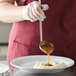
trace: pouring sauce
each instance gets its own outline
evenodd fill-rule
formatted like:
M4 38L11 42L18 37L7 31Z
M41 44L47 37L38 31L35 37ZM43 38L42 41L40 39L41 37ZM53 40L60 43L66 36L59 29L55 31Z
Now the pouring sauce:
M53 52L54 48L53 44L50 43L45 41L41 41L43 42L40 42L40 47L42 51L48 55L48 64L45 65L48 66L52 66L52 64L50 64L49 57L50 59L50 54Z

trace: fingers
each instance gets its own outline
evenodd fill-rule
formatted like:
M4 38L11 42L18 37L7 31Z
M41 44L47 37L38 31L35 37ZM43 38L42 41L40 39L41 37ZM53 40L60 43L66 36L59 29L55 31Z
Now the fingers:
M47 9L49 8L47 4L45 4L41 5L41 8L38 1L34 1L28 4L28 5L24 7L22 12L23 14L23 18L26 20L30 20L32 22L36 22L34 21L40 20L44 21L44 20L46 17L43 11L45 10L49 10Z
M34 8L33 8L32 12L36 19L39 20L40 18L40 17L36 12Z
M31 6L30 15L31 19L32 18L31 22L35 22L37 19L37 18L33 13L33 8Z
M41 9L44 11L48 10L49 8L50 7L46 4L42 4L44 5L41 5Z
M30 9L29 14L30 12L30 17L28 17L32 19L29 21L33 22L37 20L40 20L40 17L43 22L46 17L43 11L40 7L38 2L36 1L33 2L28 5L30 5ZM29 10L29 9L28 8L28 10Z
M30 20L32 23L34 20L34 16L31 12L31 8L28 8L31 7L31 4L28 5L30 6L28 7L27 8L27 13L28 17L27 20Z
M33 4L34 11L34 15L38 18L39 21L41 16L41 18L42 22L46 17L43 11L40 7L39 3L36 1L34 1Z
M37 14L45 18L45 15L43 11L40 7L39 2L35 1L34 5L33 6Z
M43 18L47 18L46 17L44 13L41 9L40 7L37 7L35 10L38 15Z

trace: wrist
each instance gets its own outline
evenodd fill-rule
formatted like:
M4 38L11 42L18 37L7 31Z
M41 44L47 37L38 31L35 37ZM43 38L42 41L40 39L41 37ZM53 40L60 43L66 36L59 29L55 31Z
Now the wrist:
M22 11L22 16L25 21L26 19L26 14L25 16L27 8L26 7L28 6L23 6Z

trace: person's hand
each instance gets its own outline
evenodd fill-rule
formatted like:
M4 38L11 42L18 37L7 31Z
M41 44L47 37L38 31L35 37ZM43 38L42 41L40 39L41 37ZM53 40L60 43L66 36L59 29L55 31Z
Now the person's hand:
M48 10L48 8L49 8L47 4L45 4L41 5L41 8L38 1L34 1L32 2L27 5L23 7L23 12L22 10L23 18L26 20L30 20L28 21L34 22L38 20L40 20L40 17L43 22L46 17L43 11Z

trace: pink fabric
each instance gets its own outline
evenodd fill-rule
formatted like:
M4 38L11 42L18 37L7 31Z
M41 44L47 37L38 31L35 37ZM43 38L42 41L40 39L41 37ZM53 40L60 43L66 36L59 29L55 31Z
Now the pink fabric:
M69 57L75 60L76 60L76 0L42 0L42 3L47 4L48 4L50 9L46 12L45 11L46 17L47 17L43 23L43 40L48 41L53 43L55 47L54 52L53 51L52 55L56 55ZM9 45L8 49L7 60L9 61L15 58L23 56L31 55L44 54L44 53L39 50L40 35L39 32L39 22L37 21L32 23L29 21L20 21L22 22L18 22L14 23L10 34L9 41ZM33 0L18 0L17 2L19 6L27 4L30 2L35 1Z

